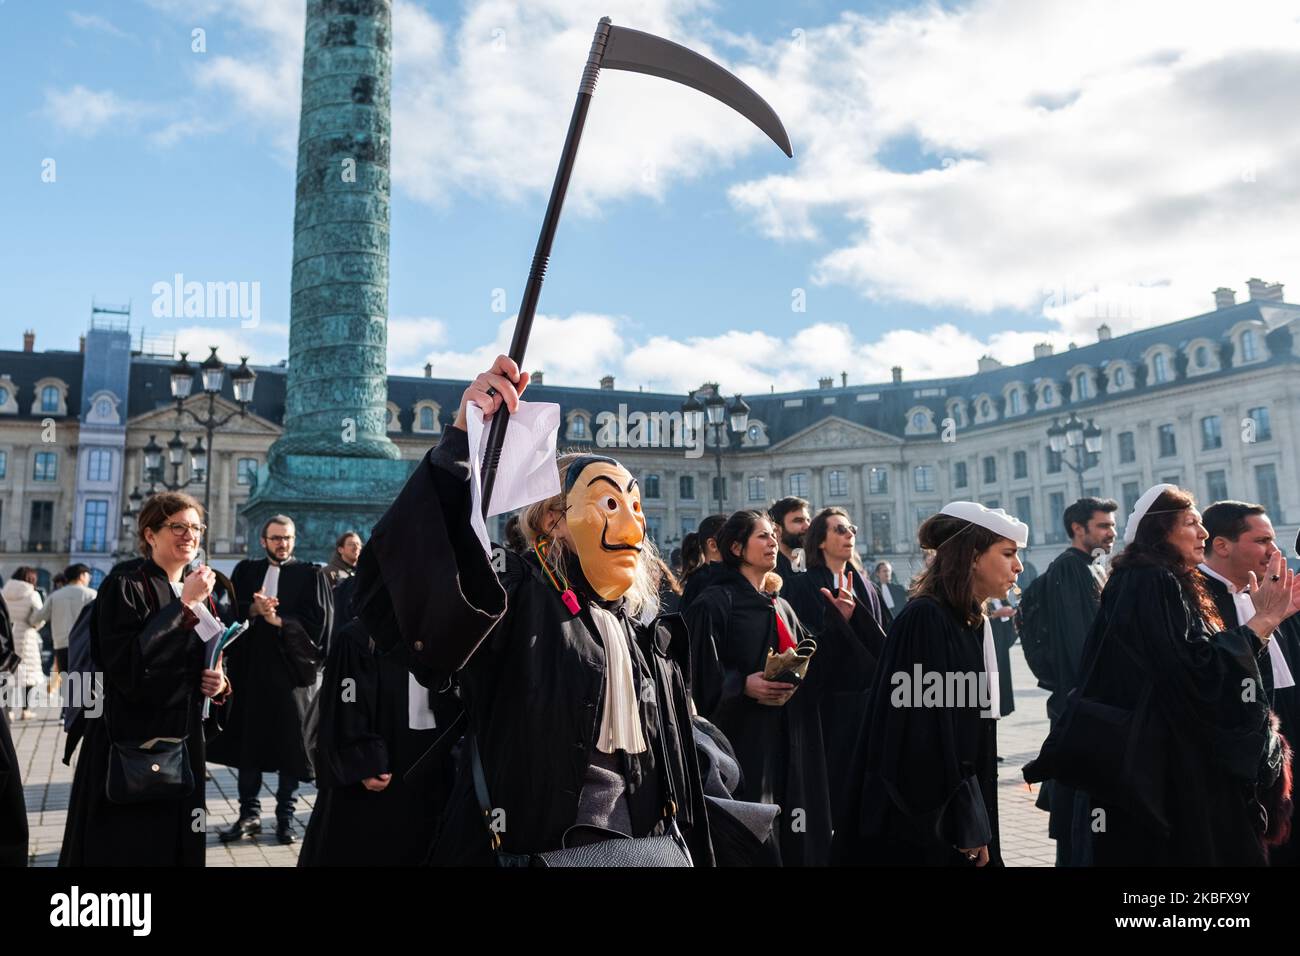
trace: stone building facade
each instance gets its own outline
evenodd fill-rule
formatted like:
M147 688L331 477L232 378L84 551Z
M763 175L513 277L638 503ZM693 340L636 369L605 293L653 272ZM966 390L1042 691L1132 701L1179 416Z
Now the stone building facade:
M1121 524L1134 500L1152 483L1166 480L1192 489L1201 503L1230 496L1265 503L1290 554L1300 519L1300 307L1281 301L1282 287L1251 280L1249 301L1237 304L1228 290L1217 290L1213 312L1117 337L1101 326L1097 341L1058 353L1042 345L1032 361L1009 367L984 357L970 376L912 382L897 368L890 383L849 385L853 369L801 391L744 397L751 410L744 434L724 434L720 484L711 429L702 437L681 432L682 396L617 389L612 377L589 389L534 384L528 397L562 407L562 448L608 449L640 478L647 521L661 548L670 549L709 512L724 510L765 506L780 495L799 494L817 507L840 504L857 522L863 556L891 558L904 573L919 562L914 535L920 521L950 499L965 498L1006 509L1030 523L1032 560L1041 568L1065 543L1060 511L1082 492L1119 499ZM130 544L122 531L122 511L133 488L145 490L142 450L151 438L163 445L178 430L189 447L200 433L190 420L178 417L168 389L169 359L130 353L128 332L91 327L82 352L37 352L29 336L22 351L0 351L0 575L23 563L51 573L76 559L105 571ZM285 367L259 367L253 405L217 433L211 454L210 556L219 567L234 564L250 544L240 515L284 420ZM426 377L388 376L388 433L407 462L417 462L451 420L466 382ZM1059 457L1049 450L1047 428L1073 414L1101 430L1101 451L1076 475L1074 449ZM236 409L228 380L218 406ZM696 393L706 399L718 386L706 385ZM190 402L208 402L197 386Z

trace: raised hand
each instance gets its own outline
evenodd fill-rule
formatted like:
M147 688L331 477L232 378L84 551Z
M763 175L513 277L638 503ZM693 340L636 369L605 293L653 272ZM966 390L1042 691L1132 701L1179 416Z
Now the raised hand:
M517 408L517 404L529 381L529 373L519 371L517 364L508 356L499 354L491 368L479 374L464 392L453 425L462 430L466 428L468 407L471 402L481 407L485 419L490 418L503 401L512 414Z

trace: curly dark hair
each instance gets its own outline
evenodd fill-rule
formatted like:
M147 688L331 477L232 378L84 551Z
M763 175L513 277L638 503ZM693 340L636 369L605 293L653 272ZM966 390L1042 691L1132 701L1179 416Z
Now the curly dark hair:
M1187 510L1196 507L1192 492L1179 488L1164 491L1157 497L1140 523L1132 543L1126 546L1110 563L1114 571L1143 567L1158 567L1169 571L1175 576L1188 603L1208 623L1221 630L1224 624L1213 601L1194 568L1187 567L1179 551L1169 541L1169 535Z

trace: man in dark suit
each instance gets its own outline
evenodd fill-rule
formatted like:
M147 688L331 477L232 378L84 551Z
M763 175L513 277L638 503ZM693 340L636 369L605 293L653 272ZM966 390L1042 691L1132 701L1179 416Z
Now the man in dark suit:
M1205 543L1205 561L1198 567L1202 580L1227 628L1243 625L1254 616L1254 606L1248 588L1252 571L1258 579L1264 577L1270 558L1278 551L1273 526L1263 506L1239 501L1223 501L1212 504L1202 515L1202 521L1209 536ZM1281 734L1295 746L1300 741L1300 693L1296 685L1296 675L1300 673L1300 626L1294 616L1281 625L1258 655L1260 674L1273 711L1278 715ZM1297 865L1300 861L1300 841L1293 836L1287 843L1270 851L1270 865Z
M907 592L902 586L894 582L892 565L887 561L879 561L874 568L874 583L881 597L881 601L888 610L891 617L896 616L908 600Z

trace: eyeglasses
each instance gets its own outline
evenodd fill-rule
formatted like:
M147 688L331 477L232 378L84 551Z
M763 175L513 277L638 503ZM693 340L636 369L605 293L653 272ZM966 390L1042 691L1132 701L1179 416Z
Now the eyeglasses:
M268 541L274 544L287 543L293 541L295 536L293 535L273 535L266 537Z
M177 537L183 537L188 534L192 534L196 537L201 537L206 530L206 525L200 524L192 524L177 522L163 524L163 527L171 531L172 534Z
M845 535L856 535L858 531L858 527L855 525L840 525L831 526L831 529L838 534Z

